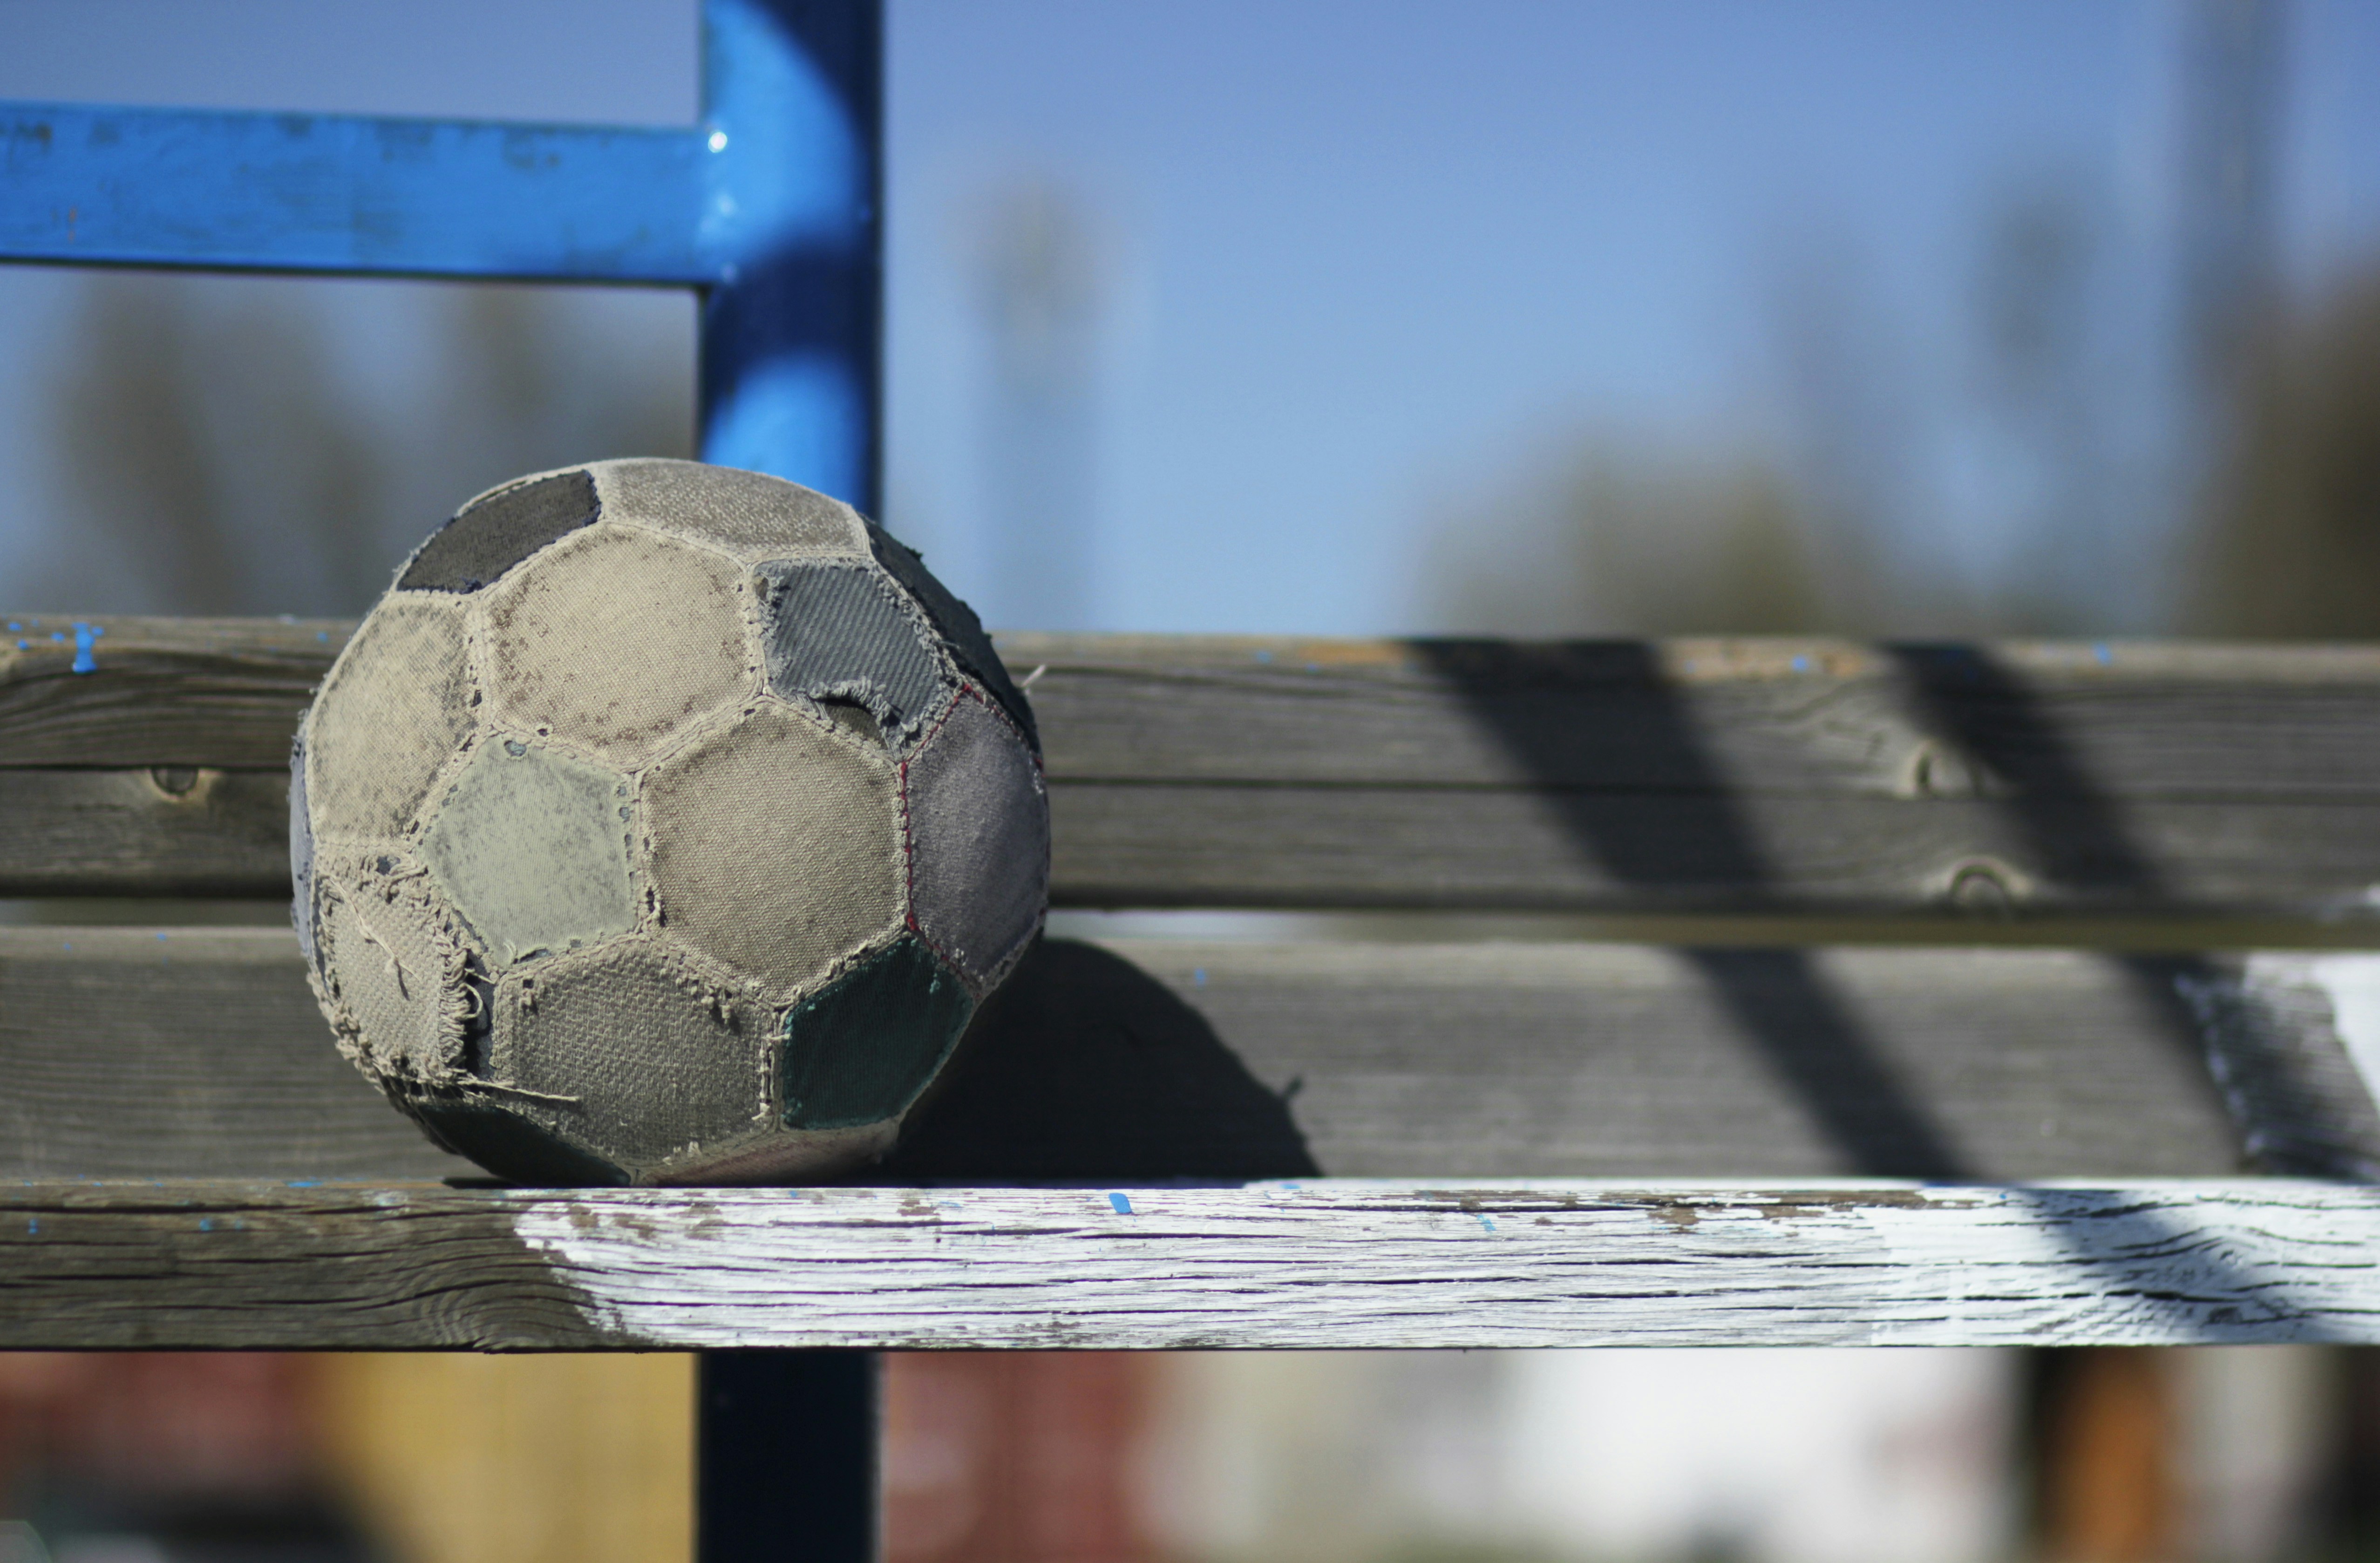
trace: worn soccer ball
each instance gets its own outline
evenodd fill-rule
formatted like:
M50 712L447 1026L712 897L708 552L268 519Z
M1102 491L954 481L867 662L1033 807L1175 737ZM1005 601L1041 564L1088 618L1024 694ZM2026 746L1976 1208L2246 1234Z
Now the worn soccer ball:
M907 550L843 503L774 478L684 461L611 461L520 479L475 498L419 548L336 660L301 726L291 767L295 917L318 999L344 1052L435 1141L504 1177L524 1182L765 1182L823 1177L880 1155L968 1024L1038 933L1047 899L1048 814L1033 715L973 615Z

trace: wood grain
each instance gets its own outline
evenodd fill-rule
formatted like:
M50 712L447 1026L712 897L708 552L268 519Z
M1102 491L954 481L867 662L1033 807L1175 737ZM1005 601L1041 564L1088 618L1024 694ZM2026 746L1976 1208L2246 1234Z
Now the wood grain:
M271 928L0 927L0 1175L14 1177L437 1178L477 1171L471 1165L436 1149L339 1055L305 982L293 934Z
M944 1081L916 1113L886 1177L922 1180L1271 1175L1791 1177L1868 1174L2008 1179L2227 1174L2243 1165L2242 1133L2266 1169L2366 1178L2380 1167L2380 1119L2343 1043L2340 1018L2380 1004L2380 960L2365 956L2133 957L2084 951L1922 949L1712 951L1586 945L1052 942L1044 943L990 1007ZM0 928L0 1176L419 1178L472 1170L430 1147L334 1051L285 930Z
M1527 644L1006 636L1003 654L1026 672L1049 745L1058 904L1554 910L1609 915L2183 916L2380 921L2380 652L2360 648L2008 645L1984 648L1879 648L1820 641ZM111 619L87 674L72 673L72 645L38 638L0 652L0 806L18 825L0 842L0 894L276 894L283 875L271 796L295 714L346 631L346 624ZM205 806L152 796L151 776L225 771Z
M34 1184L0 1188L0 1348L856 1348L1574 1347L1597 1345L2136 1344L2380 1340L2380 1190L2283 1181L2058 1186L1622 1186L1600 1182L1318 1181L1235 1185L555 1192L212 1184Z

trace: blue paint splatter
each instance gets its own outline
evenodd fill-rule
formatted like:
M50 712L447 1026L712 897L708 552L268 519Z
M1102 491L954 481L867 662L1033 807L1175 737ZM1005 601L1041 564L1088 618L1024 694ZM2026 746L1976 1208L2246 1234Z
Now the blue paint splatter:
M155 936L158 942L165 942L168 938L168 934L164 931L158 931Z
M203 1232L211 1231L212 1228L212 1223L211 1218L202 1218L199 1229Z
M1475 1217L1486 1230L1492 1232L1496 1230L1495 1225L1491 1218L1481 1213L1475 1213Z
M21 631L23 627L21 623L15 621L8 621L6 627L12 632Z
M1207 984L1208 976L1206 968L1196 968L1191 975L1194 987L1203 987Z
M30 648L30 642L21 638L17 641L17 648L22 650Z
M64 632L52 631L49 639L55 643L64 643L67 637Z
M1108 1197L1111 1207L1116 1214L1130 1215L1134 1213L1128 1196L1122 1193L1111 1193Z
M76 655L71 665L71 672L79 674L89 673L97 670L93 652L96 635L88 624L78 624L74 626Z
M1808 657L1798 655L1792 659L1791 666L1793 671L1800 672L1807 672L1810 669L1810 660Z
M286 1186L292 1188L310 1188L321 1185L321 1180L298 1180L287 1181Z
M2096 660L2103 665L2112 665L2112 655L2110 648L2103 642L2095 646L2093 649Z

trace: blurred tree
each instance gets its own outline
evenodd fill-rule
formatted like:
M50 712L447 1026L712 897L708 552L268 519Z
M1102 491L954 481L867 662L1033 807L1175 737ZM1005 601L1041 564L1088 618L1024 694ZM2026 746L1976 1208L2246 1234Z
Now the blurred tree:
M2271 334L2246 368L2240 428L2228 459L2212 484L2192 558L2193 578L2180 626L2191 633L2269 638L2380 636L2380 269L2341 286Z
M17 600L71 610L198 613L358 613L417 540L470 493L516 474L611 454L691 454L691 330L674 351L620 327L620 295L500 286L388 288L365 315L426 361L421 396L377 365L365 370L395 385L342 374L325 302L355 307L358 285L118 274L86 279L79 328L68 333L49 408L66 510Z

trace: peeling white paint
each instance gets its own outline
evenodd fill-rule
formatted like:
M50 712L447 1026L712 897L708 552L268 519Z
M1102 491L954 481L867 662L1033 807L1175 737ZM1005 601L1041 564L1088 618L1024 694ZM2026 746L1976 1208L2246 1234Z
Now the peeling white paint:
M586 1295L599 1327L657 1346L1225 1347L2099 1343L2380 1339L2380 1190L2285 1180L1972 1188L1856 1185L1657 1189L1566 1181L1322 1181L1220 1188L1131 1188L1124 1216L1105 1188L625 1192L529 1199L516 1215L517 1234Z
M2305 976L2329 998L2337 1034L2367 1092L2380 1104L2380 954L2354 953L2306 957L2302 967ZM2259 963L2271 961L2271 956L2252 956L2248 966L2252 983L2257 975Z

